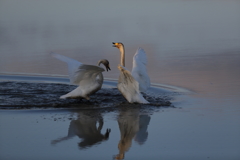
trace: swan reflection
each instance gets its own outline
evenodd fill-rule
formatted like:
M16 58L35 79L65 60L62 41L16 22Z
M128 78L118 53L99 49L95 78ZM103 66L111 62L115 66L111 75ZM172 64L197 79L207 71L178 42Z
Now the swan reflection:
M70 123L68 131L68 135L64 137L62 137L52 141L51 144L55 145L56 144L66 140L68 140L76 136L77 136L83 140L78 144L79 148L79 149L83 149L88 148L103 141L108 140L111 130L109 129L106 130L105 134L102 134L101 131L104 123L101 114L94 111L80 111L82 112L77 112L78 116L78 119L76 120L72 120Z
M114 155L114 159L124 159L125 153L126 152L129 150L132 144L132 142L133 138L135 142L140 145L145 144L143 143L147 140L148 134L147 130L149 122L150 122L150 116L148 115L140 115L139 109L127 109L129 110L124 110L120 111L118 118L118 123L120 131L121 136L118 145L119 152L115 157Z

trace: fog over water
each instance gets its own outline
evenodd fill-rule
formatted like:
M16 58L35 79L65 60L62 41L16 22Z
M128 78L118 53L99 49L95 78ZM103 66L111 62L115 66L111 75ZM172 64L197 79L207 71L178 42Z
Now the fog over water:
M125 45L126 53L126 66L130 71L132 67L132 57L139 46L146 51L148 59L147 69L152 83L164 84L181 87L190 91L192 94L181 102L176 101L182 96L176 98L174 104L178 109L166 109L167 112L156 112L145 115L137 111L128 119L134 118L133 122L140 122L145 117L149 124L148 131L149 135L146 145L139 146L133 143L125 157L133 158L138 152L140 156L151 156L167 158L170 154L182 157L186 155L196 159L196 157L217 159L222 158L239 158L239 140L240 130L239 126L240 82L240 0L153 0L145 1L141 0L101 1L70 0L66 1L54 0L0 0L0 74L19 74L36 75L43 74L47 76L67 75L67 68L65 64L53 58L48 54L52 51L75 59L85 64L97 64L98 60L104 58L110 60L111 72L103 72L105 78L118 79L119 73L117 67L120 57L119 51L112 46L112 42L121 42ZM120 134L125 131L120 131L122 120L117 118L116 113L102 114L105 123L101 135L105 133L105 129L111 127L112 133L109 140L95 148L82 152L74 150L69 150L76 158L79 152L87 158L91 152L97 154L89 156L95 159L97 155L105 156L99 152L106 151L107 147L111 146L109 158L122 152L118 147ZM52 113L44 114L47 120L38 128L39 134L47 126L51 133L47 137L48 143L61 137L68 137L66 133L70 122L66 120L62 125L50 118ZM24 116L29 113L10 113L6 112L0 113L4 121L17 122L9 119L8 114L19 117L18 126L24 126ZM65 145L59 145L55 149L47 145L51 151L50 155L66 149ZM0 134L0 138L5 137L14 127L9 129L7 123L3 123L0 127L5 128L4 133ZM76 138L60 144L77 145ZM119 115L127 116L134 111L129 112L119 111ZM56 125L52 128L60 131L56 136L49 125ZM34 112L29 119L35 121L34 116L41 114ZM7 154L9 148L5 145L1 146ZM26 130L34 125L27 121ZM14 144L14 140L10 138L4 141ZM82 111L73 113L83 115ZM36 146L37 155L41 155L39 151ZM159 152L155 148L160 148L163 152ZM25 132L19 135L28 135ZM23 143L25 140L17 139ZM30 136L30 140L36 139ZM134 139L132 134L130 139Z
M126 64L127 68L131 69L132 56L138 47L144 48L147 52L149 61L148 70L151 78L153 82L162 83L166 83L188 87L183 81L190 79L205 83L211 83L211 79L227 82L230 80L239 79L240 75L238 71L239 66L240 22L240 1L218 1L214 0L208 1L151 1L147 2L141 1L104 1L100 3L93 1L32 1L26 0L20 1L14 0L6 1L2 0L0 8L0 52L1 56L0 71L5 72L39 73L50 74L66 74L66 67L59 62L51 59L48 54L52 51L75 58L84 63L96 63L99 59L105 57L111 61L113 70L106 74L109 78L118 78L117 64L119 56L118 51L111 47L111 41L120 41L124 43L126 48ZM195 82L190 87L195 87Z

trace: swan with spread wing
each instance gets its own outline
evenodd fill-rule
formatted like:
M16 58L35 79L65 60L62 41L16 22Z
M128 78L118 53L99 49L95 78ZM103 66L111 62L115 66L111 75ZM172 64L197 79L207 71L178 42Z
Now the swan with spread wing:
M124 46L121 42L117 43L113 42L113 47L115 47L119 49L121 56L120 60L120 64L118 67L119 71L120 69L120 74L118 82L118 88L119 90L128 101L128 102L133 103L149 103L142 95L140 92L143 92L147 90L150 86L150 79L147 73L146 66L147 62L146 55L143 49L139 48L135 54L133 58L133 64L132 73L125 68L125 51Z
M102 72L105 71L102 67L99 67L101 63L105 66L107 71L110 70L109 61L105 59L99 60L98 65L99 66L84 64L74 59L55 53L51 52L53 53L50 53L52 57L56 58L61 61L66 62L68 66L68 71L70 82L70 83L75 85L79 85L77 88L67 94L60 97L61 99L72 98L84 98L88 100L91 98L89 96L101 89L103 81L104 80Z

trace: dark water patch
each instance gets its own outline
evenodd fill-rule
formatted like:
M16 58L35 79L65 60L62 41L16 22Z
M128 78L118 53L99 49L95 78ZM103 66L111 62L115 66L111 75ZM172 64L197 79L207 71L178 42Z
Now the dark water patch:
M60 84L50 83L37 83L15 82L0 82L0 109L19 109L42 108L68 108L91 109L108 109L116 107L128 108L131 107L151 107L170 106L172 105L170 101L172 98L171 96L164 94L158 94L154 96L151 94L142 94L151 104L132 104L128 103L118 90L117 88L103 88L93 95L90 96L91 100L79 99L60 99L59 97L71 91L77 87L73 85Z

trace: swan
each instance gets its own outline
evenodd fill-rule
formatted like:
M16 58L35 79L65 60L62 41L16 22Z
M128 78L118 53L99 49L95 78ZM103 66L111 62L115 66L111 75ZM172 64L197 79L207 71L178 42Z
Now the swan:
M133 57L133 62L132 71L131 73L134 78L139 84L140 93L141 92L145 92L150 86L150 79L148 75L146 67L147 63L147 59L145 51L141 48L138 48L134 56ZM125 67L125 49L123 43L114 43L113 41L113 46L119 49L121 54L120 64Z
M144 61L143 60L141 55L139 56L139 53L142 54L144 51L142 53L142 49L138 49L141 51L139 52L137 51L137 52L134 57L134 65L133 69L132 74L125 68L125 54L124 47L122 43L114 43L113 41L113 47L117 47L120 51L121 55L120 64L118 67L120 74L117 87L118 89L127 100L130 103L142 103L146 104L149 103L142 95L140 91L141 86L140 83L142 84L142 88L148 89L147 88L149 87L145 86L144 85L145 81L150 85L150 81L148 76L149 75L145 74L141 74L141 70L137 68L139 63L140 64L143 66L142 67L147 63L143 64L141 64L142 63L140 60ZM147 75L148 79L146 80L140 81L139 82L136 80L140 80L142 79L141 77L145 76ZM139 76L135 78L134 75L138 75L140 75ZM144 72L145 70L146 72L146 69L142 71Z
M51 52L50 55L55 58L56 58L61 61L66 62L68 66L68 71L70 82L70 83L75 85L79 85L77 88L70 92L66 94L61 96L60 99L73 98L84 98L88 100L90 100L90 95L95 93L96 92L101 89L103 81L104 80L102 72L105 71L102 67L99 67L101 63L105 66L107 71L112 69L110 69L109 61L105 59L99 60L97 66L84 64L74 59L55 53Z

